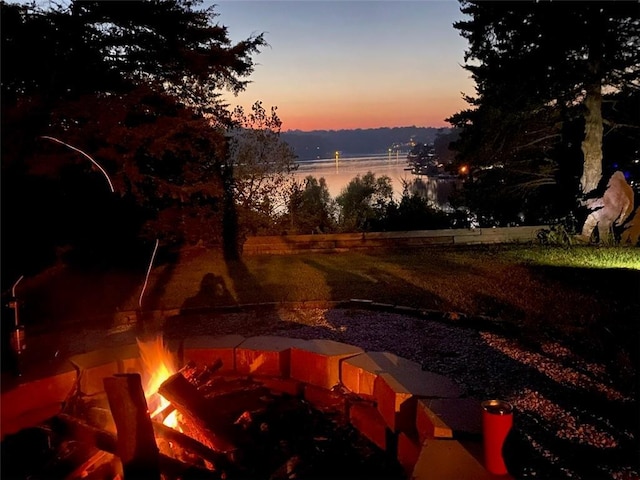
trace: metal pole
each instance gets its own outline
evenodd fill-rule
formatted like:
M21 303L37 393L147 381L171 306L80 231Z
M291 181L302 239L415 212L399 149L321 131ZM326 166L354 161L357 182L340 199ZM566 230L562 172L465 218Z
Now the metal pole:
M14 310L14 324L16 328L19 326L18 307L18 301L16 295L16 288L18 284L24 277L24 275L21 275L19 279L16 281L12 287L12 299L9 306L13 308Z
M16 294L16 288L19 283L24 277L23 274L14 284L12 287L11 292L12 297L9 303L9 307L14 309L14 330L11 332L10 343L15 355L14 360L14 374L18 377L22 375L21 368L21 354L25 348L24 327L19 324L19 303Z

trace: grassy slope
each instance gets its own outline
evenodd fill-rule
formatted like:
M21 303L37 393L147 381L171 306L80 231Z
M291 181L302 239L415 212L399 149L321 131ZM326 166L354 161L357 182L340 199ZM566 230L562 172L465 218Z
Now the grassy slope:
M606 326L626 331L637 328L635 318L640 308L640 249L574 247L570 249L517 246L439 247L393 252L352 252L336 254L311 254L246 256L241 262L227 263L215 252L194 248L182 251L175 262L155 266L145 290L143 305L145 310L175 308L199 308L264 302L365 299L386 303L496 317L509 321L532 333L555 331L567 333ZM102 273L77 272L60 267L36 278L27 279L22 287L25 303L22 316L28 325L55 325L80 321L110 321L115 311L137 309L145 273L117 271Z

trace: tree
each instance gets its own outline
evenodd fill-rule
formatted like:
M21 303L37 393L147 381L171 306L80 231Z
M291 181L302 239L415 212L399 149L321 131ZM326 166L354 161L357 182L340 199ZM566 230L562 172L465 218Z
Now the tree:
M374 229L383 222L388 206L393 200L393 190L390 177L384 175L377 178L371 171L362 176L358 175L341 191L335 202L340 206L339 221L340 228L344 231L368 231Z
M289 201L287 214L284 224L290 228L292 232L304 234L313 233L329 233L335 230L336 226L335 214L336 210L335 201L331 198L326 181L322 176L319 180L309 174L302 183L296 182L289 197Z
M288 194L294 182L293 173L296 169L295 155L289 145L280 139L281 122L274 106L268 114L260 102L256 102L252 107L251 113L245 113L242 107L237 107L232 114L233 125L229 131L230 144L229 149L229 163L227 167L233 170L233 193L238 210L240 226L243 231L255 234L264 229L268 229L276 217L284 212L288 199Z
M388 206L385 221L385 226L387 230L394 231L404 231L430 229L439 229L448 228L452 225L448 214L432 205L429 199L417 192L411 192L409 184L405 183L402 196L399 203L391 202Z
M112 230L118 232L127 224L133 229L142 228L148 237L160 237L167 242L194 241L199 236L219 238L223 227L225 166L227 162L227 130L232 116L218 98L221 87L237 93L245 87L254 65L251 56L266 44L261 34L234 44L228 38L227 27L216 24L214 8L198 9L199 1L170 0L133 2L76 2L45 9L35 6L0 3L2 26L2 158L3 278L10 278L35 256L33 250L48 249L80 241L72 236L83 232L76 227L61 237L48 215L58 212L56 219L68 214L69 204L63 198L75 198L74 207L87 206L67 225L94 225L98 230L85 234L85 243L100 238L98 222L81 223L85 216L99 217L108 204L121 200L119 221ZM104 197L100 193L105 179L93 172L98 164L114 182L115 194ZM23 229L25 210L29 213L29 225L49 225L41 230ZM62 144L48 141L45 137L58 139ZM83 154L95 160L93 165Z
M456 144L459 161L486 167L505 167L502 175L490 174L524 199L534 189L547 189L542 198L564 196L553 189L561 180L574 177L582 196L590 194L600 183L603 170L603 127L637 129L639 124L609 124L603 117L603 97L621 95L629 98L639 88L640 56L638 5L633 2L586 2L577 8L569 2L488 2L461 0L462 12L471 16L471 20L458 22L454 25L470 43L465 56L465 68L470 71L476 83L476 97L464 97L471 107L452 116L448 121L461 129L461 138ZM480 172L473 180L482 183L484 174ZM571 189L572 185L560 185L560 190ZM613 159L605 159L605 163L611 164Z
M460 133L457 129L444 131L443 128L436 136L434 142L434 148L435 154L439 161L441 163L446 167L453 163L455 160L455 152L450 148L452 143L458 139Z

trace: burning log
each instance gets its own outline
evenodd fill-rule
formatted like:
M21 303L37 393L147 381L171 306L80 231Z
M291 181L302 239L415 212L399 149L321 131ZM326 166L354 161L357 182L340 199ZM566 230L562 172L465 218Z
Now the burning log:
M66 414L61 413L52 419L52 427L57 434L72 438L77 441L83 442L105 452L117 455L117 439L115 434L92 426L76 418ZM159 462L160 472L170 478L197 478L207 480L218 480L222 478L221 473L185 463L160 453L159 456ZM186 442L184 447L193 449L197 453L201 454L204 452L195 450L192 443Z
M115 434L92 426L79 419L63 413L59 413L52 421L52 427L54 431L62 436L73 438L75 440L86 443L100 450L115 454L117 453L117 439Z
M165 421L176 409L174 408L176 407L171 404L169 404L169 405L156 414L152 417L152 421L161 423Z
M107 478L108 472L113 469L112 464L115 458L114 454L99 450L70 474L65 477L68 479L81 479L86 478L93 474L97 477L102 477ZM99 474L104 471L104 476Z
M198 367L192 360L180 370L184 377L192 383L199 385L207 383L211 378L223 365L222 360L218 358L214 363L203 367Z
M132 374L117 374L111 377L104 378L103 382L117 431L117 452L123 464L124 478L127 480L136 478L145 479L160 479L159 458L159 451L157 446L139 373Z
M206 399L179 371L163 382L158 391L163 397L173 404L176 408L195 428L198 440L208 447L218 452L231 453L237 450L234 433L232 429L211 407Z
M158 437L178 445L182 448L200 456L204 460L211 462L214 466L216 471L223 471L227 473L234 468L227 456L218 452L214 451L196 440L170 427L166 426L161 423L155 421L152 422L155 433Z

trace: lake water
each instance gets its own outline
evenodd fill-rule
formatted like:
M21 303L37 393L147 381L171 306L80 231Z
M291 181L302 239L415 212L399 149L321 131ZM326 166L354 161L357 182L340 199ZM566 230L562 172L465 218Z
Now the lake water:
M377 178L383 175L390 177L394 191L394 200L400 200L403 188L403 181L411 182L419 177L424 183L424 189L423 193L432 203L441 207L446 206L448 196L459 182L458 178L439 178L414 175L409 169L405 153L389 155L373 155L335 159L322 159L299 162L299 167L295 174L297 179L302 180L309 175L319 178L324 177L330 194L333 198L337 197L350 181L358 175L363 176L370 171L374 173Z

